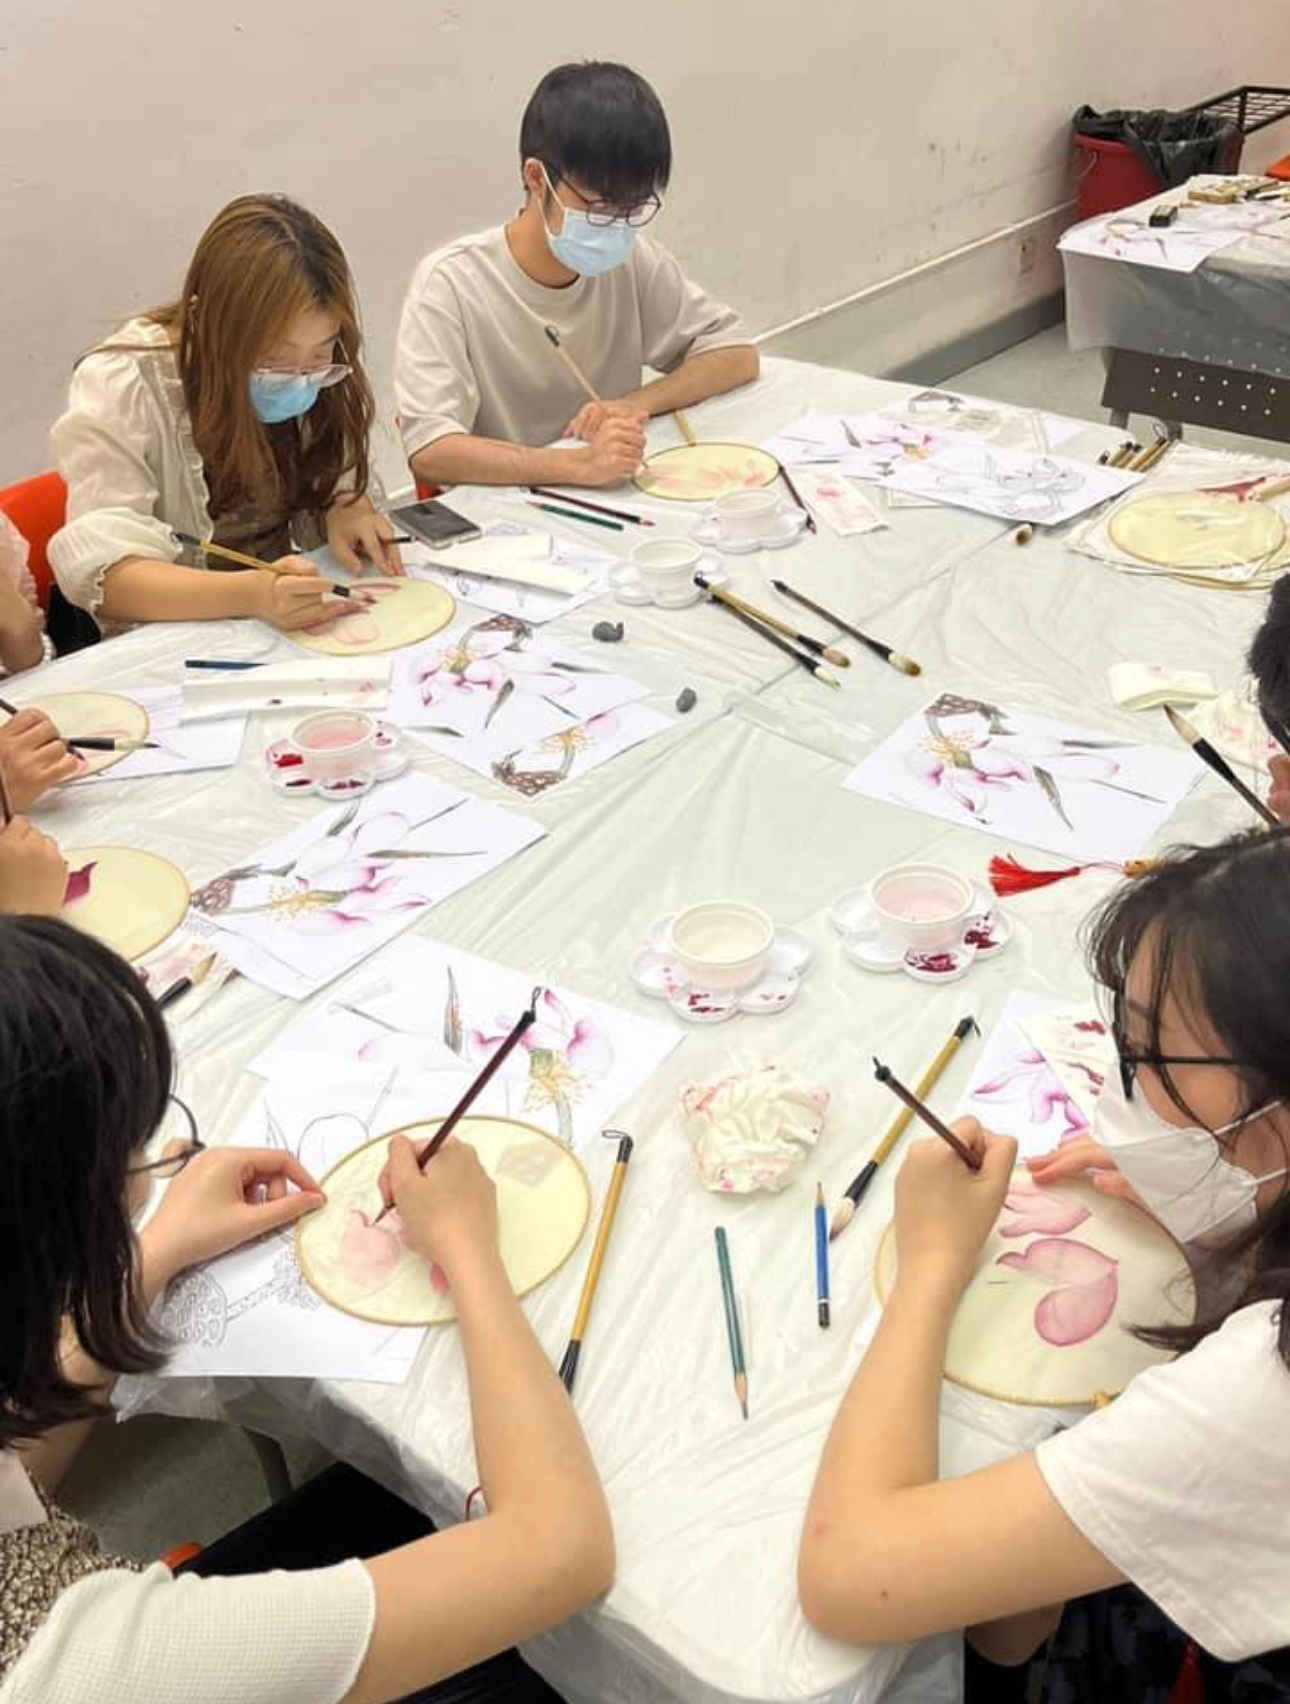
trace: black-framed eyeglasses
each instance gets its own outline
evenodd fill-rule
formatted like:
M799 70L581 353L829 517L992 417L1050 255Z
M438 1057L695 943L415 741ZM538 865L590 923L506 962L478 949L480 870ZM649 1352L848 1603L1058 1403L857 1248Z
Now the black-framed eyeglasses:
M1224 1056L1184 1056L1132 1049L1126 1046L1122 996L1116 993L1112 1003L1111 1032L1117 1055L1118 1068L1125 1099L1130 1100L1139 1067L1145 1066L1156 1069L1172 1066L1211 1066L1242 1067L1246 1061Z
M170 1103L179 1109L187 1128L188 1144L178 1152L150 1161L139 1163L128 1168L127 1176L146 1175L152 1177L167 1179L178 1175L196 1155L204 1151L206 1145L201 1139L194 1114L188 1104L172 1093L169 1098Z
M622 221L635 229L649 224L662 209L662 198L656 193L627 207L604 201L588 201L577 188L564 176L557 176L553 182L550 171L544 167L548 185L558 201L557 185L564 184L585 204L578 208L565 210L583 213L592 226L608 226Z

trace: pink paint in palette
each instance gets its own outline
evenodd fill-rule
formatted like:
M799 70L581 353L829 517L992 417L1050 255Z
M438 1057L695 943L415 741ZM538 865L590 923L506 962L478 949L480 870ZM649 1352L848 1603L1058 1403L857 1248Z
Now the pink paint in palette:
M873 878L869 891L870 902L884 931L910 950L932 951L950 946L960 937L973 908L975 896L972 883L954 871L931 864L897 865Z

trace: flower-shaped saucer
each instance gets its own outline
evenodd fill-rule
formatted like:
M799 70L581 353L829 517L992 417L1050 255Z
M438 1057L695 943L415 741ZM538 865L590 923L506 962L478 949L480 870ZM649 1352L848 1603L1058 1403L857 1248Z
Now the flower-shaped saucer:
M634 960L630 968L631 980L643 994L665 1001L680 1019L697 1025L725 1022L739 1013L767 1015L783 1011L793 1000L812 958L812 948L803 936L791 930L776 930L765 971L755 981L742 988L707 990L691 982L669 949L669 931L672 915L658 919L649 932L647 949Z
M618 602L630 606L644 607L650 605L665 609L688 608L706 595L688 574L679 579L675 588L656 592L647 587L640 578L634 563L629 560L610 572L609 583ZM694 567L712 584L723 587L729 584L729 576L715 559L704 558Z
M310 771L308 759L289 738L273 742L265 749L264 760L271 784L278 790L299 794L316 793L325 799L338 800L354 798L365 794L377 783L397 776L407 768L410 758L402 743L399 728L383 721L377 721L374 739L374 763L368 772L332 779L318 779Z
M902 971L918 981L930 983L950 982L966 974L974 962L994 957L1011 941L1011 926L984 885L974 883L977 908L965 924L961 939L944 948L931 950L909 949L882 930L866 889L845 892L830 909L830 921L842 937L843 952L864 970L884 974Z

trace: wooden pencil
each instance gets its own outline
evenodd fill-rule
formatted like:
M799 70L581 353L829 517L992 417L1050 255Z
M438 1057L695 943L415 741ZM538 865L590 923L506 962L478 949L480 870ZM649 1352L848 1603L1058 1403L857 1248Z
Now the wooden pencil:
M897 1114L869 1160L848 1186L830 1227L830 1240L836 1240L852 1222L860 1202L882 1163L887 1159L914 1116L913 1110L905 1104ZM914 1092L922 1100L928 1095L968 1035L979 1030L974 1017L968 1016L961 1020L919 1079Z
M734 1288L727 1234L724 1227L715 1227L715 1239L727 1334L732 1364L735 1392L745 1421L749 1418L748 1397L748 1380L743 1343Z
M565 504L570 504L616 520L653 528L657 523L652 519L632 511L616 508L558 490L541 486L531 485L527 488L530 494Z
M1230 786L1270 826L1281 826L1280 820L1252 789L1246 785L1217 750L1190 721L1172 706L1166 705L1163 709L1176 733L1189 744L1194 752L1210 769Z
M911 677L921 674L921 666L909 658L898 653L890 646L871 636L777 578L771 580L772 587L781 595L803 606L856 639L872 652L897 670Z
M634 1145L632 1136L619 1132L620 1137L614 1169L611 1177L580 1297L570 1338L559 1368L559 1375L569 1393L573 1390L582 1344L585 1337L606 1253L614 1225Z
M949 1145L968 1168L975 1172L980 1170L982 1161L922 1100L902 1083L886 1065L874 1057L875 1077L892 1091L900 1100L938 1136Z

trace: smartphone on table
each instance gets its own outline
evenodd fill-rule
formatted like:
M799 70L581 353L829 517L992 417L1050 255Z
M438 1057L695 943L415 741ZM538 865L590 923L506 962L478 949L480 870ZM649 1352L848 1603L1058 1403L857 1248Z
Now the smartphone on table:
M433 549L441 549L481 537L483 529L439 500L426 500L390 511L391 520Z

